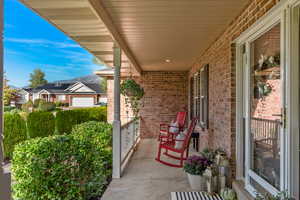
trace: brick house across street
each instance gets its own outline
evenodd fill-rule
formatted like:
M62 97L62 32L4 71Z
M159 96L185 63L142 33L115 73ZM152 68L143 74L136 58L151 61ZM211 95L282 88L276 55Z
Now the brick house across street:
M29 100L43 99L49 102L58 102L67 103L71 107L90 107L94 106L99 103L100 103L103 98L106 98L106 94L101 90L100 85L95 83L74 82L72 83L49 83L39 87L35 88L24 88L19 92L23 98L18 102L25 103Z
M103 200L131 200L135 199L166 200L170 198L170 192L179 191L189 191L185 174L182 169L176 169L165 166L154 160L157 149L157 138L160 133L160 123L170 123L176 116L177 112L184 111L188 112L187 126L193 117L198 119L195 132L199 133L199 144L202 151L206 146L214 149L223 148L230 160L230 169L227 174L228 185L236 191L240 200L254 199L257 193L269 193L274 195L281 191L286 191L297 200L300 200L299 139L300 122L300 67L300 0L128 0L20 0L28 7L53 24L109 67L110 69L95 71L96 75L107 78L107 93L108 121L113 124L113 180L102 197ZM134 79L145 91L138 120L132 120L132 111L126 104L126 98L120 94L120 84L126 79ZM50 90L40 90L39 96L51 99ZM77 88L76 83L65 95L71 95ZM96 92L89 97L96 101L99 94Z

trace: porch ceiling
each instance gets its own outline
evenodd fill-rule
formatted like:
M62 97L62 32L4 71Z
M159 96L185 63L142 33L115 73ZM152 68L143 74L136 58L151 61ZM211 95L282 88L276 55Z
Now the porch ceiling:
M250 0L227 0L225 1L215 0L105 0L19 0L60 29L110 67L113 63L112 47L115 40L123 50L122 67L128 67L132 64L138 72L145 71L184 71L188 70L198 57L222 32L226 27L242 10ZM170 59L170 63L165 61Z
M135 56L144 71L158 71L162 70L171 71L187 71L200 55L222 32L226 27L242 10L250 0L152 0L102 0L103 5L110 15L113 22ZM171 62L165 62L168 58Z

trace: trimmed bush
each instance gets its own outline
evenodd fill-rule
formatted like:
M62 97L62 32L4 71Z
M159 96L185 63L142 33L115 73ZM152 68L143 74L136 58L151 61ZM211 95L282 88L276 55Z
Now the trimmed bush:
M58 111L56 114L56 130L58 133L59 134L70 134L72 130L72 127L75 125L88 121L88 117L87 113L81 112L77 110L67 110L65 111Z
M16 113L5 113L4 116L4 137L3 141L4 151L4 157L7 159L11 159L12 157L15 145L27 139L27 135L26 124L25 120L18 114Z
M38 108L39 111L53 111L57 108L56 107L55 103L49 102L45 102L41 101Z
M59 135L60 134L67 134L71 133L73 126L80 124L84 122L93 121L102 121L106 122L107 118L106 109L105 107L99 107L95 108L90 108L78 109L62 111L58 111L56 114L56 129Z
M111 131L111 126L106 124L93 122L77 126L74 130L74 134L63 136L53 136L42 138L38 138L26 141L24 143L17 145L13 158L12 167L12 174L16 182L13 186L14 196L15 199L37 200L52 200L56 199L71 200L75 199L84 200L95 199L101 196L111 177L111 147L105 146L111 142L104 142L99 138L109 138L109 128ZM87 132L81 132L86 127ZM97 132L102 130L105 132Z
M25 112L31 112L33 108L33 103L30 99L28 102L22 105L21 109Z
M40 103L44 103L47 102L43 99L35 99L33 105L34 108L39 108Z
M97 107L93 108L87 108L77 109L83 111L83 112L87 112L88 113L89 121L101 121L106 122L107 120L107 107Z
M4 112L9 112L15 109L16 109L16 107L8 106L4 106Z
M112 125L104 122L100 122L90 121L91 122L86 122L75 126L72 130L72 134L74 138L81 140L79 141L86 140L92 142L95 146L96 150L101 158L101 162L103 166L104 174L105 174L110 177L111 173L112 161Z
M71 134L77 137L83 138L83 137L87 138L92 141L96 144L101 146L102 147L109 147L109 149L112 145L112 125L104 122L89 121L91 122L87 122L74 126L72 130Z
M30 138L41 137L45 137L53 134L55 130L55 120L54 116L51 112L37 111L38 112L33 112L29 114L27 118L27 122L28 134Z

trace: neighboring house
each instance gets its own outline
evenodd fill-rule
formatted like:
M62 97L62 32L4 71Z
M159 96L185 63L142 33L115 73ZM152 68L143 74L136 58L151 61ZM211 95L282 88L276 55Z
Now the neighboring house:
M49 83L39 87L35 88L23 88L20 92L22 97L20 103L24 103L30 100L43 99L49 102L57 102L68 103L72 107L90 107L96 105L102 101L106 98L106 94L101 91L99 84L92 83L78 82L74 82L72 83Z

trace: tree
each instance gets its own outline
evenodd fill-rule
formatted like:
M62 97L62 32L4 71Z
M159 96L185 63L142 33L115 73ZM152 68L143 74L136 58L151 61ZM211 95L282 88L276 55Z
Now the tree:
M17 98L18 96L17 94L17 90L12 88L7 84L8 80L5 78L4 77L3 90L4 90L3 97L3 102L5 106L11 105L10 104L12 100Z
M100 81L100 87L103 92L106 92L107 90L107 79L106 78L102 78Z
M100 87L103 92L106 92L107 90L107 80L106 78L102 78L100 81ZM97 57L93 57L93 58L92 62L97 65L102 66L103 66L103 64Z
M45 73L39 69L35 69L32 74L31 72L30 75L30 87L34 88L38 88L36 87L43 85L47 83L47 80L45 78Z

